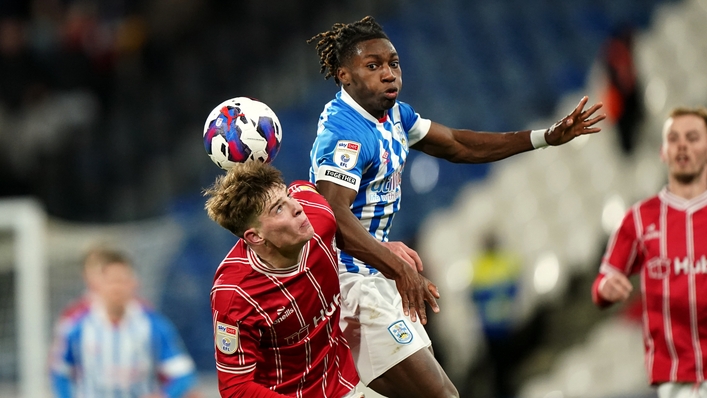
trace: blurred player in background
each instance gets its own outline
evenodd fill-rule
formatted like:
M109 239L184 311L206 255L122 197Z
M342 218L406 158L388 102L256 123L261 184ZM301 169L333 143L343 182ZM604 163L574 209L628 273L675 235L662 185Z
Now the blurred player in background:
M208 197L206 207L209 217L240 238L217 269L211 296L219 388L223 397L353 397L359 380L348 345L339 327L340 301L336 255L333 245L337 222L328 204L308 182L295 182L287 189L278 170L259 161L236 165L204 192Z
M662 134L663 138L660 158L668 167L668 185L656 195L634 205L626 214L620 226L611 237L592 291L593 301L602 308L627 299L633 290L627 275L639 273L643 308L644 339L646 366L650 383L656 386L660 398L707 396L707 245L707 108L675 108L665 123Z
M52 384L56 397L107 397L116 396L136 398L146 398L200 396L192 390L196 381L194 366L171 322L161 315L147 308L136 299L137 279L130 260L120 252L101 249L98 264L86 263L98 267L99 273L93 281L94 297L88 299L87 307L66 320L67 324L58 331L51 361Z
M342 327L349 341L363 383L388 397L446 397L459 395L432 353L430 341L422 325L426 323L425 300L438 312L436 287L421 275L422 265L417 253L401 243L386 243L393 217L400 207L401 173L410 148L457 163L479 163L495 161L539 147L564 144L577 136L601 131L596 125L605 115L592 117L602 104L597 104L584 111L588 98L583 98L573 112L546 130L488 133L453 129L420 117L410 105L398 101L402 80L400 58L381 26L371 16L350 24L336 23L331 30L315 35L309 42L315 42L325 78L333 77L342 90L325 107L319 119L318 135L312 148L310 178L332 207L339 226L336 243L339 250L342 296ZM442 64L438 73L445 73Z
M60 329L72 323L74 318L88 310L98 291L101 274L101 266L109 256L110 249L101 245L98 245L88 250L85 255L82 262L82 275L85 286L84 293L78 298L65 307L58 319L55 327L55 331L60 333Z

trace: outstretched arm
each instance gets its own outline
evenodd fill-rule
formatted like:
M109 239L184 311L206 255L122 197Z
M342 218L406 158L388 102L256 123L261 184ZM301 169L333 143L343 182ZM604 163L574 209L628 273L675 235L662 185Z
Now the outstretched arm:
M355 215L351 212L350 207L356 195L355 191L327 181L318 181L317 190L326 198L333 210L338 224L336 242L339 249L356 258L375 267L387 278L395 280L397 288L401 295L404 313L410 316L414 322L419 315L421 323L425 324L427 320L424 301L428 301L434 312L440 311L435 300L439 297L436 286L417 272L415 268L422 268L420 263L408 264L398 255L390 250L396 247L387 248L367 232Z
M443 158L456 163L485 163L500 160L519 153L531 150L535 147L531 141L531 131L527 130L505 133L488 133L469 130L453 129L433 122L427 135L412 147L437 158ZM583 97L576 108L568 115L543 132L538 132L533 134L542 134L547 144L555 146L565 144L580 135L596 133L602 130L595 126L599 121L605 119L606 115L593 116L602 107L602 103L595 104L588 109L583 110L589 98Z

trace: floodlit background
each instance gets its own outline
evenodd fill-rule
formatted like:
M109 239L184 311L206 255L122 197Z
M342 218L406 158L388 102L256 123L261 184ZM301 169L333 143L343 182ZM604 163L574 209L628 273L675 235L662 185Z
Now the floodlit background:
M38 0L1 0L0 5L0 208L12 197L32 197L47 216L45 250L48 267L46 279L37 281L45 339L63 306L82 293L80 258L86 248L94 242L112 242L134 256L142 282L141 295L174 321L201 373L201 390L209 397L216 395L209 294L214 270L235 239L205 216L201 191L221 172L205 154L200 133L209 110L227 98L243 95L260 99L276 110L284 130L282 148L274 163L289 180L306 178L318 114L339 88L320 76L317 52L305 40L339 22L352 22L370 14L381 23L399 52L405 83L400 97L423 116L453 127L492 131L546 128L572 110L583 94L604 102L609 116L600 135L578 139L564 147L530 152L490 165L454 165L414 152L404 172L402 210L396 218L392 239L403 240L421 252L428 276L440 287L442 312L432 317L429 328L436 355L464 397L500 396L493 386L494 373L501 373L513 396L532 398L593 397L648 397L655 394L646 383L640 327L633 302L604 312L592 307L589 291L609 234L632 203L656 192L666 181L658 156L660 126L672 106L707 104L707 23L707 0L446 0L433 3L417 0L366 1ZM0 236L0 396L17 396L23 351L18 348L19 298L23 295L18 276L16 228L10 215ZM500 278L514 285L503 346L514 347L513 353L500 351L484 337L482 315L472 298L490 284L473 266L489 233L495 234L504 252L512 253L519 267Z

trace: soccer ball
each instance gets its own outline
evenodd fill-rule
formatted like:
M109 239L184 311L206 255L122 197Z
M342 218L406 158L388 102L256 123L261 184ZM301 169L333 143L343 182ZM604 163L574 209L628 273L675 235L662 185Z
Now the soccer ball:
M267 163L271 162L279 152L282 136L282 130L278 117L267 105L259 101L245 97L237 97L224 101L212 110L205 122L203 133L203 138L206 151L214 163L224 170L228 170L235 164L256 160Z

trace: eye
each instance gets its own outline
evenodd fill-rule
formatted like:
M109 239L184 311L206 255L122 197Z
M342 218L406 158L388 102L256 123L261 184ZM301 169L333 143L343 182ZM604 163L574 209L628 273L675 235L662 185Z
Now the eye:
M391 68L395 68L395 69L399 68L399 61L394 61L390 63Z
M369 63L371 64L367 64L366 67L370 70L376 70L378 67L378 65L374 63Z

